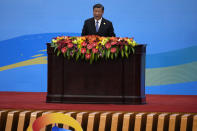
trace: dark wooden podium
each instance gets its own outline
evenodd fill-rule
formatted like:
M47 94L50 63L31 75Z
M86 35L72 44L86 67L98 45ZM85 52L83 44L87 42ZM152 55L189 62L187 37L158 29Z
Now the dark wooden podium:
M120 58L113 60L107 60L103 59L98 61L91 64L87 61L81 60L76 61L73 59L68 60L61 55L59 56L55 55L57 54L51 46L47 43L48 63L48 87L47 98L46 102L57 103L94 103L117 104L142 104L146 103L145 90L145 63L146 49L146 45L137 45L135 48L135 54L131 54L128 58Z

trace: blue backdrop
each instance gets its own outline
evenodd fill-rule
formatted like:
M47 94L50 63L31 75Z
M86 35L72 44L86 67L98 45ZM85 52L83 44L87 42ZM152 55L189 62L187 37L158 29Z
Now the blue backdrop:
M153 0L146 1L132 0L76 0L69 1L61 0L19 0L15 1L9 0L0 0L0 91L47 92L47 66L46 43L50 42L51 38L60 35L79 36L81 32L85 19L92 17L92 6L97 3L103 4L105 8L104 17L113 23L116 35L122 37L133 37L138 43L147 44L146 75L146 94L174 94L197 95L197 29L197 0L163 0L159 1Z

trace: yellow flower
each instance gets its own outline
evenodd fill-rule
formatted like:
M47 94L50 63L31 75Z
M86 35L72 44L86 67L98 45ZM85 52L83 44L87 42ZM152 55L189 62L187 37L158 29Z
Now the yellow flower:
M58 36L57 35L56 40L59 40L61 38Z
M56 43L58 41L56 39L52 39L52 43Z
M77 43L81 45L81 44L83 41L80 36L79 38L78 36L77 41Z
M136 46L137 44L133 39L132 46Z
M86 41L86 37L83 36L83 37L80 38L84 41L85 39Z
M79 44L78 43L78 48L81 49L81 45Z
M105 45L107 43L108 39L103 39L101 43L101 45Z
M132 45L132 43L130 39L127 39L128 44L131 45Z
M74 44L77 44L78 43L77 40L75 40L71 42Z
M133 39L127 39L128 44L134 46L138 45L137 44Z
M62 37L59 37L59 39L65 39L64 36L60 36Z

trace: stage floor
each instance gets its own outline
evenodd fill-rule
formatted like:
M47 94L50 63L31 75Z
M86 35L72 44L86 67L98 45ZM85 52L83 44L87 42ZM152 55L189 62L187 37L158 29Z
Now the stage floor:
M48 93L42 92L0 92L0 109L15 109L36 110L75 110L80 111L78 110L84 111L88 110L89 111L119 111L140 112L180 112L197 113L197 95L146 95L146 100L147 104L141 105L126 105L104 104L60 104L46 103L46 94Z

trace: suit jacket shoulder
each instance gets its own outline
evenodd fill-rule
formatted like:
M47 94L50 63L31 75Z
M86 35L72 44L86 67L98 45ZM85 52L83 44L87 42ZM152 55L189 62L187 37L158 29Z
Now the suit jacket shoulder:
M91 24L89 23L94 22L94 18L90 18L85 20L85 24Z
M112 22L104 18L102 18L102 20L103 22L112 24Z

